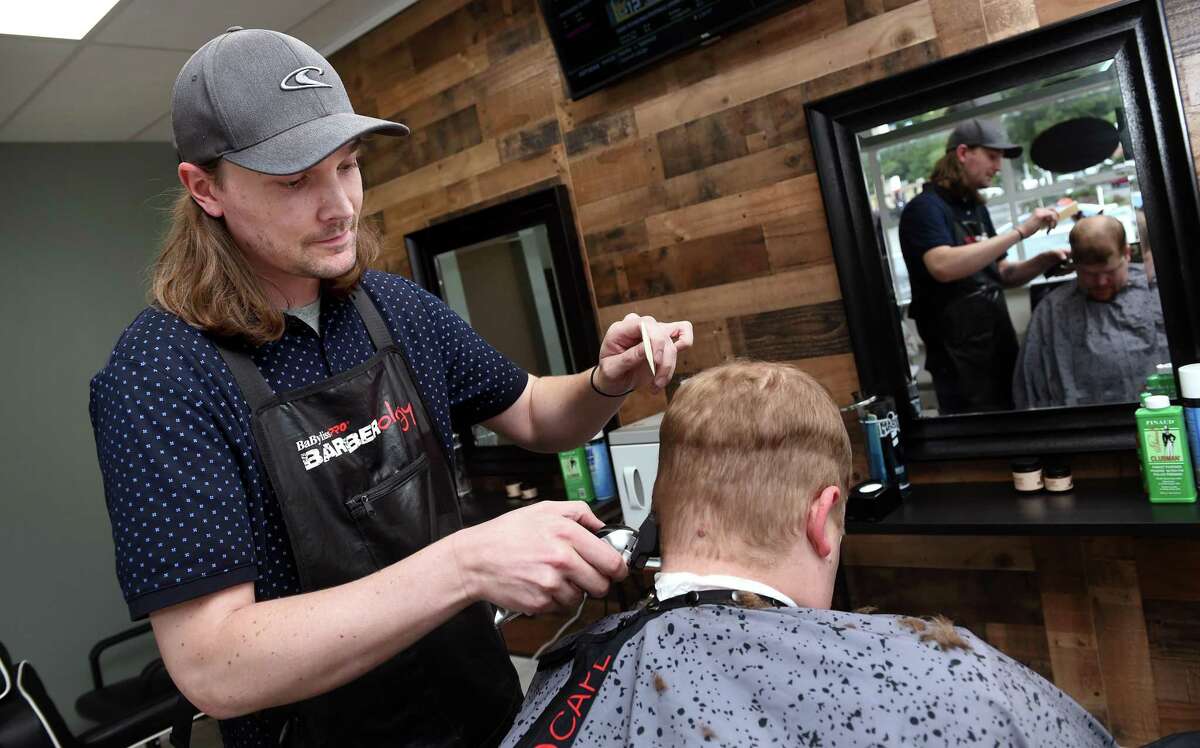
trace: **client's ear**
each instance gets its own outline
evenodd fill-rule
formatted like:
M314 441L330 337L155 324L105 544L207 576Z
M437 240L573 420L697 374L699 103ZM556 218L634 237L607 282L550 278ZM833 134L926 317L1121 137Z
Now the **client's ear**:
M840 489L836 486L827 486L818 493L810 503L806 519L806 536L815 553L821 558L828 558L833 551L834 545L834 539L828 525L828 520L831 512L837 511L836 507L840 497Z

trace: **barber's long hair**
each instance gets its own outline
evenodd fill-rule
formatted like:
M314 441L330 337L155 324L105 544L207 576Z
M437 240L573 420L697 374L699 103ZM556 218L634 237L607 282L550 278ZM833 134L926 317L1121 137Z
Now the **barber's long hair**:
M254 346L280 339L284 330L284 315L272 302L263 285L229 232L223 219L208 216L184 189L174 203L169 231L151 271L150 302L174 314L189 324L217 337L237 339ZM322 281L323 297L344 298L358 283L368 266L379 256L379 236L370 221L359 219L356 235L356 262L348 272L334 279Z
M961 162L957 156L956 150L949 150L936 162L929 180L948 192L957 199L983 205L986 201L978 190L968 185L965 171Z

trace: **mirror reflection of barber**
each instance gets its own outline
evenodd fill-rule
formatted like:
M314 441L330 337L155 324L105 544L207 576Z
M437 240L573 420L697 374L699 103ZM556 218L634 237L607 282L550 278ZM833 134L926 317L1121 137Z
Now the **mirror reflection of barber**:
M923 192L907 204L901 216L899 231L901 247L912 285L912 303L909 311L927 348L926 366L933 380L941 414L1013 409L1011 387L1019 346L1002 290L1022 285L1068 260L1069 249L1052 249L1020 263L1003 259L1010 248L1042 229L1052 229L1059 219L1055 211L1039 207L1023 222L997 235L980 190L991 185L1001 166L1001 158L1019 158L1023 148L1010 142L999 125L973 118L959 124L948 139L945 155L938 161Z

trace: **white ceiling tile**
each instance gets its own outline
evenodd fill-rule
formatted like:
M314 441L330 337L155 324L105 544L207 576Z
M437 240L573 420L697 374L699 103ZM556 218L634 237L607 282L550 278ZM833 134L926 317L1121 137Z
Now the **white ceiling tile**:
M189 56L187 52L164 51L100 46L90 46L85 48L0 131L0 141L119 141L128 139L169 108L170 91L177 73Z
M0 77L0 142L9 141L170 141L169 106L170 89L181 66L195 49L232 24L286 30L328 55L413 4L418 0L221 0L122 0L97 32L82 43L0 35L0 66L9 73Z
M0 122L4 121L29 95L33 93L70 54L79 44L75 42L15 37L2 37L0 41L0 68L7 72L0 77Z
M0 23L0 29L6 34L73 40L83 40L112 10L119 0L42 0L38 2L13 2L5 3L3 19Z
M169 110L164 112L161 116L148 127L132 138L136 141L143 142L165 142L169 143L173 141L173 135Z
M286 32L303 40L327 56L413 4L417 0L334 0Z
M232 25L239 25L248 28L288 29L325 5L329 0L256 0L250 3L243 0L207 0L203 3L192 0L133 0L114 17L94 38L96 42L185 50L191 52Z

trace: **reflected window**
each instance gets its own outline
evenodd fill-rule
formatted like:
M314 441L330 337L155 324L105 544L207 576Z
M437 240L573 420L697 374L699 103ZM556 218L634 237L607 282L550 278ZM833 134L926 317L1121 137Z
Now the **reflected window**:
M906 203L921 193L934 167L945 152L947 140L956 125L973 117L1000 121L1012 141L1024 149L1018 159L1006 159L992 186L982 189L996 232L1009 231L1039 207L1062 208L1074 203L1082 215L1111 214L1125 225L1130 244L1140 243L1134 206L1140 206L1135 165L1120 146L1101 162L1073 172L1057 173L1040 168L1030 158L1033 140L1055 124L1081 117L1096 118L1109 122L1118 132L1123 123L1123 98L1110 61L1061 76L974 99L860 133L858 138L869 198L879 222L897 301L904 306L911 302L911 287L899 243L899 220ZM1023 261L1051 248L1064 246L1074 221L1071 215L1048 234L1042 231L1011 248L1007 259Z

